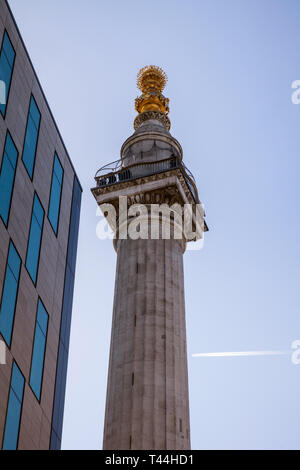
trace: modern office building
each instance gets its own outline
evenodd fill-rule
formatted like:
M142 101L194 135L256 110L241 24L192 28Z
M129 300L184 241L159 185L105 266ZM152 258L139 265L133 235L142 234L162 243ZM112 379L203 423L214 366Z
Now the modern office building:
M6 0L0 0L0 226L0 339L2 355L0 362L0 449L60 449L61 440L71 316L81 197L81 187L11 12ZM2 356L5 344L5 362Z
M115 233L114 246L117 253L117 263L105 416L103 449L190 449L190 431L183 267L183 256L187 242L202 238L207 229L194 178L184 165L181 145L170 133L169 100L161 94L166 82L166 75L159 67L147 66L138 73L138 85L143 94L135 102L138 114L134 122L135 133L122 144L120 161L107 165L99 170L96 176L96 186L91 190L102 211L106 213L110 224ZM182 225L182 218L190 220L191 224ZM171 231L163 233L167 226Z

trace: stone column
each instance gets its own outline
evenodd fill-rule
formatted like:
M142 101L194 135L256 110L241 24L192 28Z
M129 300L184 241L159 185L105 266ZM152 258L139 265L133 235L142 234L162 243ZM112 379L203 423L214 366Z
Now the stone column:
M108 215L107 204L113 207L113 217L107 219L115 234L114 245L117 252L117 263L105 419L103 448L107 450L129 449L162 450L190 450L190 434L184 293L183 256L185 244L202 238L202 231L207 231L194 177L183 163L182 145L170 134L169 101L162 93L168 79L163 70L155 66L148 66L140 70L137 83L142 93L135 101L135 107L138 114L134 121L135 132L123 143L121 150L121 160L104 166L95 174L96 187L92 188L92 192L104 215ZM156 216L151 213L150 222L159 221L163 224L171 219L171 239L162 233L156 237L151 235L150 239L122 239L122 230L135 216L135 212L124 219L120 201L126 196L128 209L137 204L142 204L150 210L153 205L166 206L174 212L169 219L163 215L163 207ZM187 212L191 220L191 229L178 223ZM178 241L176 231L179 226L182 233L182 239ZM203 224L198 231L199 216ZM184 211L188 206L191 211Z
M162 449L190 449L190 434L188 389L183 262L182 240L134 240L128 239L117 241L117 264L107 394L103 449Z

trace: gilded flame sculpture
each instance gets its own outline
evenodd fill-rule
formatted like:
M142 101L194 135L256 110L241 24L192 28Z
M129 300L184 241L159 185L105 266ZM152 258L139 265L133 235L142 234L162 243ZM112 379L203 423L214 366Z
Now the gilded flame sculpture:
M135 100L135 108L139 115L135 120L134 125L135 130L142 122L152 118L157 119L170 131L170 121L167 116L169 112L169 99L164 96L162 92L167 82L167 76L161 68L153 65L144 67L140 70L137 76L137 86L142 91L142 95Z

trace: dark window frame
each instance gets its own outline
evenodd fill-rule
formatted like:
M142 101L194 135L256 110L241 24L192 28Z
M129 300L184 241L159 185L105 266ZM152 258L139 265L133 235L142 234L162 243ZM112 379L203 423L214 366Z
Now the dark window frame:
M0 331L1 337L10 351L11 348L13 337L16 310L18 301L20 280L22 269L22 259L12 239L10 239L8 244L8 248L5 267L3 284L2 286L2 290L0 300L0 307L2 306L2 302L4 291L6 276L8 265L9 252L10 248L10 244L12 244L17 253L19 257L21 262L20 267L20 271L18 280L17 285L17 294L16 299L13 316L13 320L11 338L9 345L6 340L3 336L1 332Z
M31 92L29 101L27 117L25 131L22 150L22 155L21 159L25 168L26 171L31 181L33 182L35 172L36 160L37 155L38 147L40 132L42 117L42 115L39 107L38 106L33 94ZM26 139L27 133L28 125L30 114L30 108L31 100L33 99L36 106L39 112L40 116L39 124L38 128L36 146L34 156L33 167L32 176L30 175L28 170L24 162L23 158Z
M37 287L38 277L39 271L40 257L42 244L44 228L45 218L45 211L40 199L36 191L34 191L33 201L32 205L30 221L29 234L28 232L27 243L26 254L24 266L34 286ZM41 238L40 242L38 258L37 265L37 270L36 281L34 282L29 271L26 266L27 262L28 251L30 238L30 233L31 229L32 221L34 206L35 196L37 197L43 209L44 213L43 222L41 232Z
M23 410L24 397L26 382L25 377L23 373L16 360L14 359L13 358L12 364L10 382L9 386L9 390L7 400L6 413L5 411L4 429L1 444L1 450L3 450L4 440L7 421L8 408L11 390L12 390L12 382L14 363L17 366L24 380L22 399L20 413L20 418L18 430L17 442L16 449L18 449L19 439L20 434L21 422Z
M38 298L36 310L35 321L34 335L33 338L31 355L31 359L28 385L40 405L41 403L43 388L44 375L45 365L46 352L48 335L49 323L49 318L50 320L49 314L41 298L39 296ZM47 327L45 337L45 347L43 360L43 364L41 380L40 398L37 397L34 390L33 389L30 382L32 367L32 363L34 348L37 323L39 305L40 301L47 314L48 318Z
M13 62L12 67L10 82L7 92L7 96L5 109L4 116L3 114L1 110L0 109L0 114L2 117L4 121L6 118L7 111L9 99L11 88L12 81L15 63L16 57L16 51L13 45L9 35L6 29L4 29L4 31L1 43L1 54L3 49L5 34L6 34L9 40L11 45L14 52L14 58Z
M48 205L47 218L52 229L55 235L57 239L58 236L60 220L61 203L64 181L64 169L62 165L61 161L56 151L55 150L54 155L52 167L52 173L50 189L49 194ZM58 216L57 230L56 233L49 218L49 214L51 198L53 181L54 175L55 158L56 156L61 166L63 174L62 175L62 179L60 197L59 203Z
M17 157L16 164L13 181L12 187L12 191L11 198L9 206L8 214L7 225L3 219L1 214L0 213L0 218L2 221L5 227L8 228L10 215L11 208L15 183L17 169L19 158L19 152L16 146L11 134L9 130L7 129L4 145L2 155L2 159L0 167L0 173L1 175L4 157L8 134L9 134L10 137L17 151Z

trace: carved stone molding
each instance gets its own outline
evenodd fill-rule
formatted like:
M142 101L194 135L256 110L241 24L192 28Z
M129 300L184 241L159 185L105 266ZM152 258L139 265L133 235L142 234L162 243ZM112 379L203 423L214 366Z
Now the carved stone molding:
M137 130L143 122L153 119L153 120L157 120L163 124L165 128L169 131L171 127L171 123L170 120L166 114L162 112L154 111L148 111L140 114L135 118L134 123L134 129Z
M167 204L170 206L175 203L182 204L182 199L179 192L178 188L174 186L170 186L159 190L144 192L140 192L132 196L128 197L128 206L136 204L142 204L146 205L151 204Z
M176 175L182 186L187 199L190 204L194 204L195 202L191 193L181 172L178 168L174 170L170 170L166 172L161 173L138 178L134 180L123 182L125 183L118 183L117 188L119 191L136 186L144 185L147 183L155 181L164 180L172 175ZM116 190L116 185L112 185L105 187L97 187L92 190L94 195L97 196L103 195L114 194ZM146 197L145 194L148 194L148 192L138 192L141 198ZM156 192L163 194L164 188ZM155 201L149 203L157 203Z

